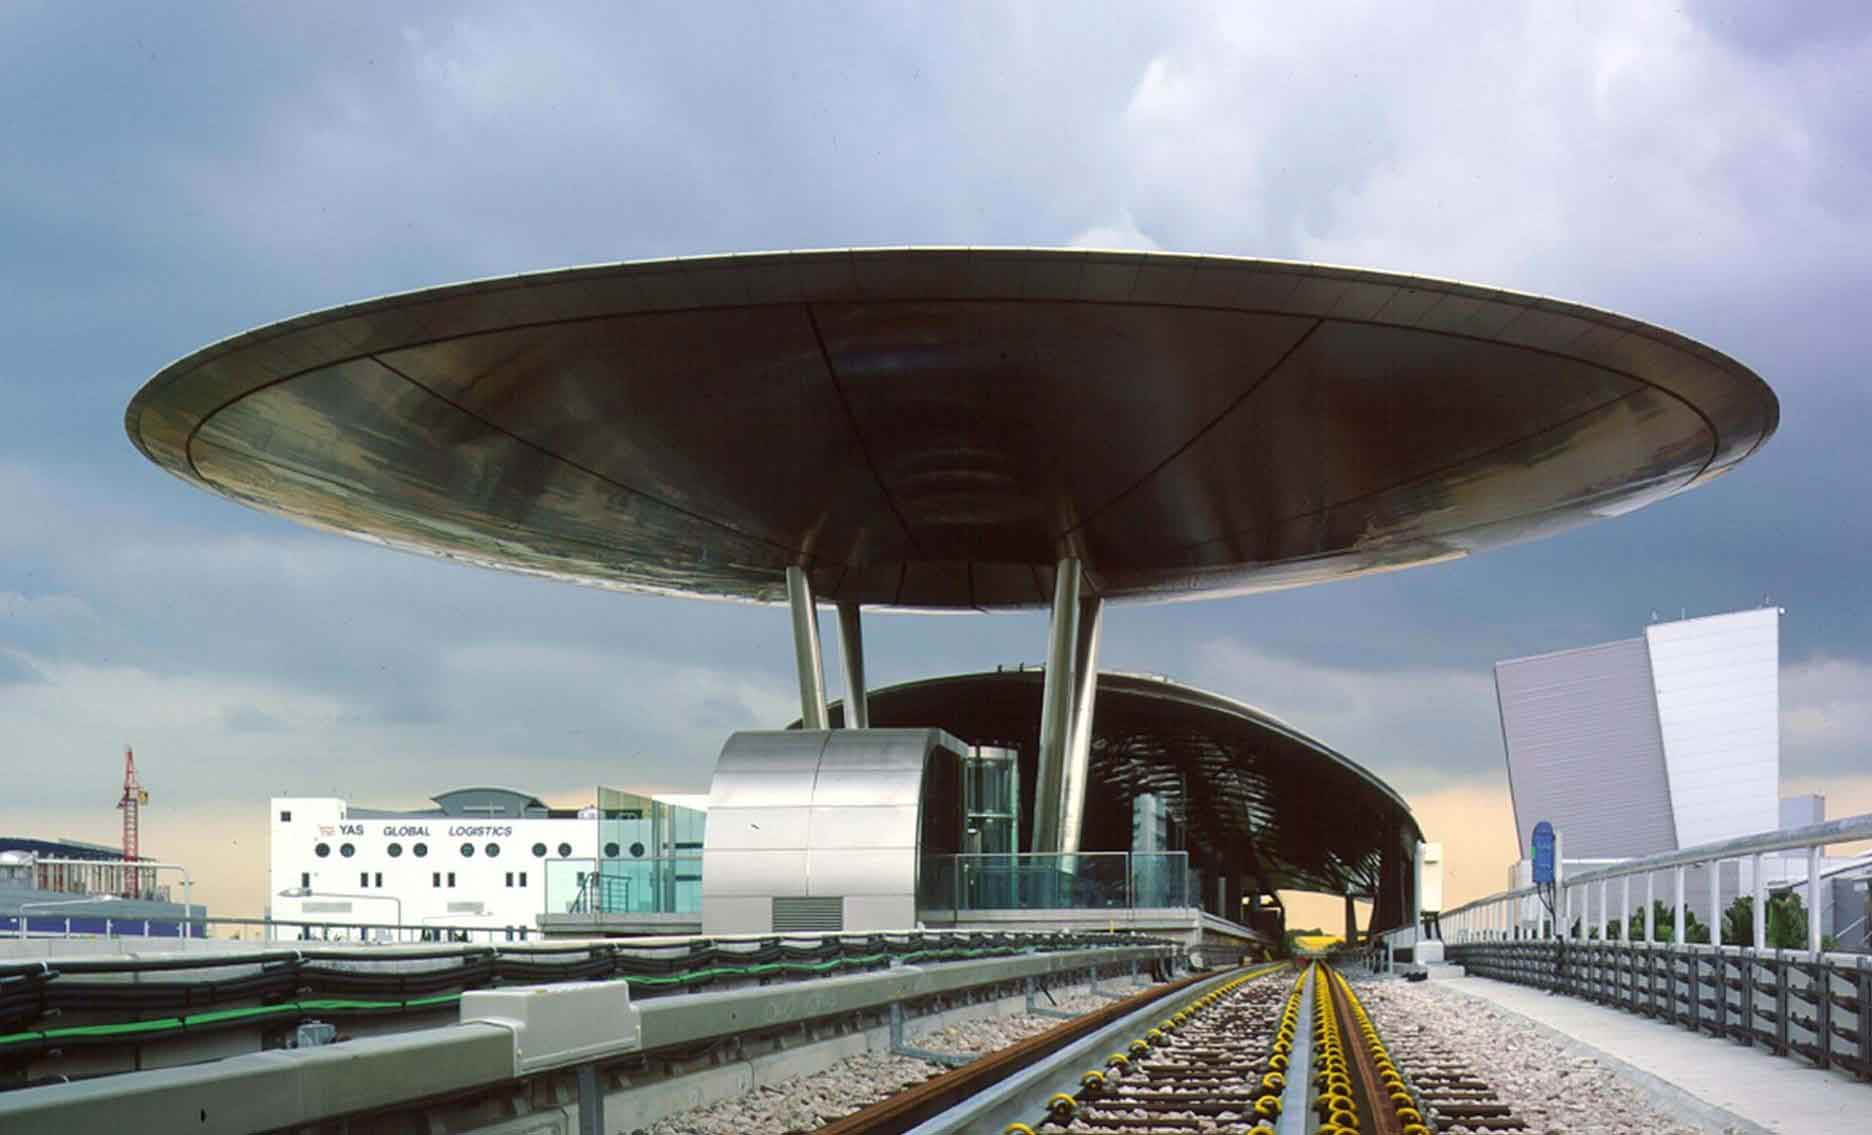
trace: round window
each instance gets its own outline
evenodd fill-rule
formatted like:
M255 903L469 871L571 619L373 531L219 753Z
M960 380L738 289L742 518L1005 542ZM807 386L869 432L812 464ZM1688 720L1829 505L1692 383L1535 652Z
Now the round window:
M610 858L615 858L619 856L620 852L620 845L615 842L610 842L605 845L604 852L605 857Z
M486 844L484 849L486 856L491 858L498 857L500 853L500 845L491 842Z
M543 843L535 843L532 847L532 853L537 857L544 858L548 852L547 846Z
M474 845L471 843L463 843L460 848L460 854L465 858L474 856Z
M418 842L413 845L412 850L414 855L419 858L426 857L428 849L426 843Z
M561 858L570 858L572 851L571 844L562 842L558 846L557 850L558 854Z
M630 848L631 855L636 858L641 858L645 853L645 846L640 842L633 842Z
M391 858L396 858L401 856L403 849L401 844L396 842L392 842L388 844L386 849L388 854Z
M348 858L352 857L355 853L355 848L353 844L347 842L340 846L340 852L341 856Z
M329 844L321 842L315 846L315 853L319 858L324 858L330 856L331 848Z

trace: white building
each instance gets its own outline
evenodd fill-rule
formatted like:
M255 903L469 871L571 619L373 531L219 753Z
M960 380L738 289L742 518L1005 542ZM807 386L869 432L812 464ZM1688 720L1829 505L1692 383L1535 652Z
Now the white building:
M1496 663L1495 676L1514 814L1523 857L1528 856L1534 825L1546 819L1560 835L1566 866L1576 869L1824 821L1824 797L1780 798L1779 693L1779 608L1765 608L1652 624L1639 637ZM1764 874L1769 885L1806 877L1805 855L1764 856ZM1754 886L1731 865L1720 885L1723 901ZM1525 857L1510 873L1509 887L1529 885L1531 867ZM1704 895L1707 882L1692 878L1691 894Z
M543 913L693 910L699 905L702 812L679 803L600 788L597 803L574 809L552 808L533 795L505 788L475 787L440 793L432 809L397 811L362 807L334 797L281 797L269 801L268 903L274 920L326 924L308 931L313 936L356 937L362 924L410 927L395 937L448 937L451 930L491 929L532 937ZM393 937L386 929L367 932L370 937Z
M1707 842L1775 830L1779 823L1778 608L1763 609L1650 625L1641 637L1496 663L1495 674L1519 843L1527 849L1536 823L1545 819L1563 834L1567 859L1620 859L1664 852Z

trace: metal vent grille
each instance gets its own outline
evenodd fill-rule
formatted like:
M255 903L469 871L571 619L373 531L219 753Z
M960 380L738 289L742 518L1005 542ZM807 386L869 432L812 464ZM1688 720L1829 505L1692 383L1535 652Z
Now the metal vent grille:
M844 930L843 897L802 896L788 897L776 896L772 900L772 925L775 932L835 932Z
M306 914L347 914L352 912L352 903L348 901L341 902L325 901L310 901L302 903L301 910Z
M447 903L446 909L448 913L455 914L461 913L478 915L484 913L484 903L476 901L452 901Z

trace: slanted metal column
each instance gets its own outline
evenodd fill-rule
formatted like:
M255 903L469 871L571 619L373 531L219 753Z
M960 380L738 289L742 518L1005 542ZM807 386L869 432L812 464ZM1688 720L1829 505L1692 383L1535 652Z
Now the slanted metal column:
M809 731L826 730L828 723L825 683L816 608L810 582L802 568L790 565L786 569L786 583L791 614L801 705L802 728Z
M1045 667L1036 780L1035 809L1032 850L1037 853L1058 853L1066 850L1065 817L1068 760L1076 686L1074 666L1078 645L1079 597L1081 582L1080 561L1070 557L1058 561Z
M1097 659L1102 618L1102 600L1094 595L1079 600L1074 650L1075 695L1064 769L1064 796L1060 816L1060 851L1070 853L1078 850L1089 775L1089 760L1098 677Z
M840 602L837 608L839 621L841 655L846 693L844 703L844 720L846 728L866 729L870 728L865 672L860 605L854 602Z

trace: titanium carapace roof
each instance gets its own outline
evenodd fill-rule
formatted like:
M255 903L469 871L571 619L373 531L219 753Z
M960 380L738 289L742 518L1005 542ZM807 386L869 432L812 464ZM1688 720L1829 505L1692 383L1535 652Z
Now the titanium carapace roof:
M126 428L145 455L180 477L260 509L405 549L604 586L757 601L781 599L786 565L805 565L821 598L927 609L1043 606L1060 556L1080 556L1090 592L1111 599L1161 600L1257 591L1442 560L1630 510L1720 475L1774 432L1779 406L1767 385L1734 360L1668 331L1573 304L1419 277L1300 264L1185 255L1051 250L878 249L710 257L581 268L429 289L303 316L216 343L163 369L129 404Z

